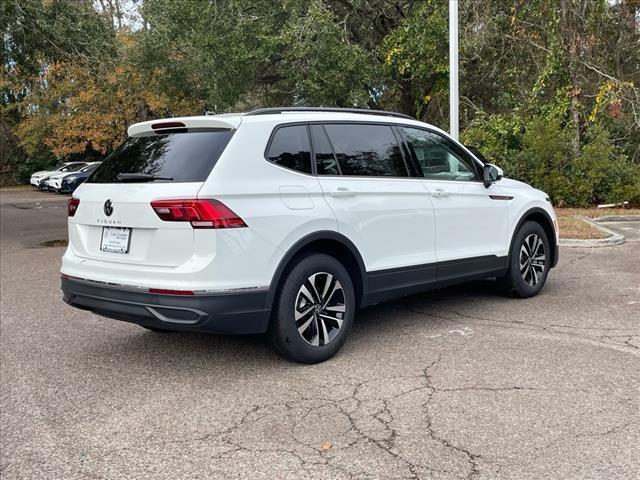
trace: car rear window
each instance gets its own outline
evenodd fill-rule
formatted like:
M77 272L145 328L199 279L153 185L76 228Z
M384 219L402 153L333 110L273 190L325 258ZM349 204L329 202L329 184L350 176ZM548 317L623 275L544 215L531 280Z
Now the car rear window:
M223 130L221 131L205 131L167 134L139 137L129 137L121 146L108 156L89 178L87 183L119 183L118 174L140 174L151 175L164 178L156 181L189 182L202 182L206 180L233 135L233 130Z

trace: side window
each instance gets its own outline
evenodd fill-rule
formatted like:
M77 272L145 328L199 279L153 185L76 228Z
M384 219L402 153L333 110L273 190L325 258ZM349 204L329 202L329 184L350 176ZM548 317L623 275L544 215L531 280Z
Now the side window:
M391 127L384 125L345 124L326 124L325 128L337 157L340 171L342 175L362 176L381 176L404 177L409 176L401 151Z
M317 171L318 175L340 175L340 169L332 148L325 131L323 125L311 125L311 134L314 147L315 159Z
M471 181L479 179L477 166L473 160L458 146L446 138L436 133L419 129L404 127L402 129L410 148L417 159L425 178L435 179Z
M306 173L311 173L311 157L308 133L306 125L293 125L291 126L284 126L277 129L268 148L267 154L267 158L272 162L287 168Z

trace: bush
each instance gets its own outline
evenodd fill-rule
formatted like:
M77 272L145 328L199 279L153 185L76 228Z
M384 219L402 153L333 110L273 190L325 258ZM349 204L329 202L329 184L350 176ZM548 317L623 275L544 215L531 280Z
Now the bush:
M614 145L607 130L599 124L592 124L584 139L580 153L576 157L571 147L571 126L558 117L542 114L526 118L518 112L510 114L478 117L463 134L464 143L478 147L486 157L503 168L506 176L526 182L548 193L556 205L580 207L585 207L603 203L613 203L628 201L635 205L640 204L640 165L634 163Z

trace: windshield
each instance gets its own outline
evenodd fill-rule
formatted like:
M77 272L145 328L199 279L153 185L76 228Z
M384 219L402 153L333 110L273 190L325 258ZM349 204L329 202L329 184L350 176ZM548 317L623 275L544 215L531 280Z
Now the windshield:
M71 164L64 167L60 169L60 171L65 172L72 172L77 171L86 165L83 163L74 163L76 164Z
M79 172L87 173L88 172L92 172L101 164L97 163L99 164L91 164L84 167L79 170Z
M118 174L141 174L140 181L149 181L158 176L158 181L189 182L203 182L208 176L233 134L233 130L212 130L195 132L166 134L141 137L130 137L116 150L103 161L101 165L88 179L88 183L119 183ZM144 175L153 177L144 179Z

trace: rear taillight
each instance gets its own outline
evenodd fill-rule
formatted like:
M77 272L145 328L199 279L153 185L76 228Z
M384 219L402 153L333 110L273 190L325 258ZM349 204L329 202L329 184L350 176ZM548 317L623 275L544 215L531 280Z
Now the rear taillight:
M72 218L75 214L79 206L80 202L80 200L76 198L72 197L70 198L69 198L67 202L68 206L68 216Z
M159 217L161 219L165 221L184 222L190 222L193 228L206 229L238 228L247 226L243 220L230 209L220 201L212 199L177 199L175 200L159 200L151 202L151 206Z

